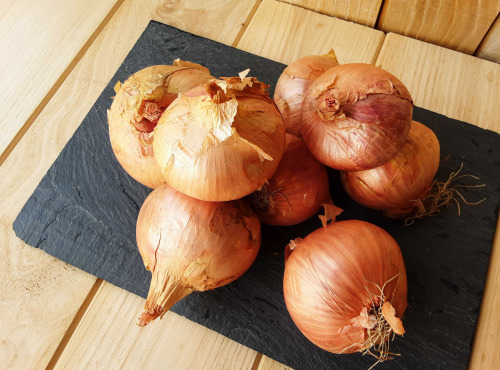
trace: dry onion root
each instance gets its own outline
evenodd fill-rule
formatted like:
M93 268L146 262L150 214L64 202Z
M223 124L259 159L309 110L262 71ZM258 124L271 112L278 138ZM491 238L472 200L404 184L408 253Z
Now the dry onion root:
M380 68L369 64L354 63L341 65L331 68L314 81L307 92L302 105L302 136L309 150L320 162L332 168L344 171L358 171L377 167L392 158L401 148L409 132L411 126L413 105L410 94L406 88L396 77Z
M283 286L286 305L292 319L303 334L314 344L327 351L337 354L359 352L373 355L380 361L390 360L389 341L397 334L401 335L405 332L401 320L403 314L407 306L407 281L404 263L398 244L388 233L376 226L366 222L354 220L348 220L333 223L315 231L305 238L292 241L287 248L291 250L285 263L285 270Z
M239 199L258 189L272 176L282 157L285 145L285 128L280 114L272 99L266 93L268 86L251 77L246 77L246 71L238 77L226 78L211 81L180 95L163 114L155 130L153 147L158 166L166 182L179 191L198 199L209 201L225 201Z
M194 291L206 291L225 285L238 278L251 266L259 251L261 238L259 220L246 202L240 200L228 202L204 202L185 195L165 184L156 188L147 198L141 208L137 222L136 234L138 247L146 268L152 272L152 280L144 311L140 318L139 325L144 326L156 318L164 315L175 303Z
M277 170L263 187L249 196L252 206L262 223L279 226L294 225L304 221L315 215L322 205L332 203L329 190L328 175L325 166L318 162L309 152L305 146L302 139L287 133L285 151Z
M320 55L312 55L303 57L295 61L285 68L277 82L275 90L274 99L282 115L287 132L301 138L301 107L306 92L313 81L330 68L339 65L333 49L328 54Z
M108 118L110 139L113 151L117 159L126 172L136 180L146 186L154 188L165 182L156 166L153 153L153 131L162 113L178 95L213 78L208 69L200 65L184 61L176 60L172 66L164 65L158 65L145 68L135 73L122 84L118 83L115 89L117 93L108 113Z

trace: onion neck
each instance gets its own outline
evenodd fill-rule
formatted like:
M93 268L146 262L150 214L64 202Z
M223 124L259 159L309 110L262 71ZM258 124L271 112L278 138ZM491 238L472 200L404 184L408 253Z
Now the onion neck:
M170 310L172 306L183 298L191 293L193 289L186 287L179 279L168 274L162 271L154 272L153 273L152 281L146 302L144 307L144 311L141 315L139 319L138 325L142 327L146 325L153 320L159 317L161 318L166 312Z

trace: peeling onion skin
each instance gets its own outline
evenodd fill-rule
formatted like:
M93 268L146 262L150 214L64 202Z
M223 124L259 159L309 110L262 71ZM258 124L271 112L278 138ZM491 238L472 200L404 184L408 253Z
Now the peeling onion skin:
M322 163L332 168L344 171L356 171L374 168L389 160L400 150L409 132L412 120L413 102L408 90L397 78L380 68L369 64L354 63L340 65L330 69L313 82L306 94L302 107L302 136L311 153Z
M353 324L352 320L358 317L365 306L368 310L372 305L367 289L374 295L381 294L372 282L381 287L394 276L399 275L386 285L384 290L385 302L390 302L395 309L397 318L401 318L407 306L407 281L404 263L398 244L388 233L373 224L356 220L348 220L336 222L315 231L302 240L298 242L286 261L283 286L286 306L294 322L302 333L313 343L324 350L334 353L351 353L361 351L368 334L366 328Z
M136 234L138 247L146 268L152 272L152 280L144 311L138 324L142 326L167 312L178 301L193 291L206 291L228 284L243 274L251 266L257 255L261 244L260 222L247 203L241 200L229 202L206 202L194 199L175 190L165 183L155 189L146 199L140 210L137 222Z
M310 153L301 139L287 132L285 151L277 170L262 189L250 195L252 206L262 223L270 225L281 226L295 225L304 221L316 214L323 204L331 202L329 187L328 176L325 166L318 162Z
M402 148L392 159L380 166L370 170L354 172L341 172L341 178L344 189L357 202L369 208L385 211L389 217L402 217L411 213L418 205L419 200L427 195L439 166L440 156L440 146L437 138L433 131L421 123L413 121L410 132Z
M301 138L301 107L306 92L313 81L330 68L339 65L333 49L328 54L322 55L312 55L303 57L295 61L285 68L278 81L275 88L274 99L282 115L287 132Z
M166 107L181 93L213 78L205 67L193 63L177 60L172 66L166 65L159 65L148 67L137 72L127 79L119 88L108 113L108 117L110 140L113 151L119 163L130 176L147 187L154 188L165 182L160 172L157 168L153 153L153 130L155 123L145 119L140 115L146 101Z
M180 95L163 114L156 128L153 146L157 163L167 183L179 191L198 199L208 201L227 201L242 198L260 188L275 171L283 155L285 144L285 129L280 113L273 101L265 92L268 86L250 77L239 78L234 77L209 82Z

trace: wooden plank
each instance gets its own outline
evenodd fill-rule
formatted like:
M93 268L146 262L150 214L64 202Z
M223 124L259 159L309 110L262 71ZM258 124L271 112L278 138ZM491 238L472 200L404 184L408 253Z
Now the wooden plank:
M327 0L278 0L280 1L305 8L323 14L354 22L371 27L374 27L382 4L382 0L339 0L335 1Z
M499 65L457 52L391 33L387 35L377 60L376 64L393 73L405 83L413 96L416 105L489 129L500 132L500 69ZM494 368L500 359L500 297L497 293L500 288L500 220L499 220L492 252L485 291L470 365L471 369Z
M483 38L500 10L500 0L442 0L438 1L428 0L386 0L383 4L379 21L376 27L386 32L393 32L470 54L474 53Z
M26 125L24 132L43 107L39 107L54 86L72 63L77 54L110 12L119 1L115 0L90 0L85 2L52 0L46 1L34 1L6 2L1 6L5 12L0 23L0 49L2 53L0 60L0 89L2 96L0 107L2 114L0 121L0 164L5 157L4 152L9 152L18 140L15 135Z
M247 30L237 45L238 48L287 64L305 55L326 53L333 47L340 63L357 62L373 63L385 36L382 32L360 25L330 17L291 5L270 0L264 0L251 21Z
M263 355L258 365L257 370L290 370L293 369L280 363L268 357Z
M138 0L126 0L64 81L0 168L0 178L8 180L1 182L0 232L4 239L0 269L5 272L0 288L0 326L3 332L0 356L7 368L36 368L57 364L57 359L50 361L57 348L57 356L73 351L65 341L71 339L73 327L79 335L78 313L84 300L100 299L91 293L96 279L17 240L12 230L12 223L20 209L78 126L148 23L158 3ZM218 360L235 353L234 344L226 344L222 336L205 337L206 343L220 343L221 352L217 356ZM225 21L241 25L256 3L248 1L248 11ZM196 360L197 354L188 346L176 349L180 355ZM186 30L191 31L189 24L197 27L200 13L192 12L187 17L192 17L190 22L183 24ZM86 318L101 317L102 313L95 304L85 314ZM231 43L227 35L216 32L212 38L224 42ZM241 346L240 353L251 353L250 357L257 353ZM189 341L194 340L199 335L192 331ZM231 37L235 38L239 31L234 27ZM227 9L227 3L221 1L221 9ZM188 320L182 319L186 326L193 325ZM50 18L50 14L46 14L40 18ZM87 342L89 348L95 345L91 342ZM170 339L176 343L174 334ZM156 12L155 19L161 19ZM127 292L120 290L125 297Z
M229 368L242 369L250 369L258 353L197 324L170 312L146 328L141 328L136 325L144 300L107 283L103 283L67 346L56 365L56 369L124 368L134 369L138 368L213 369Z
M448 49L391 33L386 37L376 63L394 74L406 85L412 95L415 105L485 128L500 132L500 122L498 118L500 114L500 65Z
M475 55L483 59L489 60L500 64L500 15L499 15L477 49Z

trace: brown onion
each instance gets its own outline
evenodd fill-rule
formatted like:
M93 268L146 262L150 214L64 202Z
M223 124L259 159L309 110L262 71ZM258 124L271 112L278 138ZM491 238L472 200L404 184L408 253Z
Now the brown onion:
M302 107L302 136L311 153L322 163L330 167L345 171L357 171L377 167L393 157L401 148L408 134L411 125L413 108L411 96L405 86L394 76L378 67L367 64L356 63L336 66L328 70L313 83L307 92Z
M255 259L260 247L260 222L247 203L239 200L230 202L204 202L185 195L165 184L155 189L146 199L139 213L136 230L138 247L146 268L152 272L152 280L144 312L141 316L139 325L144 326L152 320L163 315L178 301L193 291L206 291L225 285L241 276L251 265Z
M136 180L146 186L153 188L165 182L156 166L153 153L153 131L161 115L168 105L181 93L213 78L208 69L200 65L184 61L176 60L172 66L164 65L159 65L148 67L137 72L130 77L122 84L117 84L117 92L108 114L109 131L112 148L117 159L126 172Z
M286 305L293 320L303 334L313 343L326 351L337 353L365 352L375 350L379 352L379 360L388 359L388 340L394 333L403 335L404 329L400 320L407 306L407 280L404 262L398 244L388 233L373 224L356 220L348 220L333 223L312 233L302 240L292 241L288 248L293 250L286 261L283 286Z
M317 161L309 152L300 138L287 133L285 151L277 170L263 187L250 195L252 206L262 223L279 226L294 225L304 221L315 215L323 204L332 202L329 191L328 175L325 167Z
M382 210L390 217L407 217L423 207L422 200L428 193L432 186L433 180L439 166L440 154L439 142L433 131L421 123L413 121L410 132L401 150L392 158L381 166L369 170L354 172L342 172L341 177L344 188L351 197L359 203L369 208Z
M198 199L210 201L224 201L242 198L260 188L275 171L283 154L285 143L285 130L281 116L275 104L265 92L268 86L243 74L242 76L212 81L187 92L174 101L161 118L155 130L154 142L153 146L157 163L167 183L179 191Z
M320 55L312 55L303 57L295 61L285 68L278 81L275 88L274 99L282 115L287 132L301 138L301 107L306 92L313 81L330 68L339 65L333 49L328 54Z

